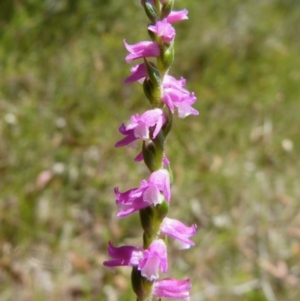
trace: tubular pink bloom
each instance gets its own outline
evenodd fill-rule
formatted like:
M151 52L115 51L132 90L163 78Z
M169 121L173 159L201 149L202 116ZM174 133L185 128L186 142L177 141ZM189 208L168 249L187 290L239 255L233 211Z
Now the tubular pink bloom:
M142 139L148 139L149 137L149 129L150 127L154 127L153 138L157 136L166 120L166 118L162 110L157 108L158 109L149 110L144 113L143 113L141 117L136 119L135 121L138 125L129 125L129 127L131 126L135 131L135 135ZM143 123L145 126L145 131L143 126L140 126L140 123Z
M155 25L152 25L148 26L148 30L152 31L153 32L159 37L161 38L163 42L167 44L171 43L174 39L176 34L175 30L170 23L168 23L167 19L163 19L162 21L157 21Z
M143 256L139 263L138 268L141 272L142 276L146 277L148 280L152 281L158 279L159 277L158 271L160 269L162 273L166 273L168 268L167 255L167 253L166 246L163 240L159 239L160 240L155 240L149 247L148 249L143 252Z
M163 192L164 198L165 196L166 201L170 202L170 185L169 172L165 169L161 169L159 170L154 172L150 175L149 182L150 183L156 186L159 190Z
M119 129L120 133L126 136L126 137L122 139L115 144L115 147L119 147L128 145L132 145L137 139L145 140L150 138L150 128L154 129L152 136L154 138L157 136L166 120L166 118L162 110L157 108L157 109L148 110L140 116L137 114L131 116L130 121L131 121L126 127L123 123Z
M149 203L145 202L143 198L143 192L142 188L147 188L143 187L131 189L123 193L119 192L118 188L117 186L114 190L117 199L116 202L118 209L117 217L124 217L134 212L145 208L149 206Z
M173 23L184 20L188 19L187 14L188 14L188 10L184 9L185 10L177 11L171 11L171 13L167 16L167 20L169 23Z
M182 99L180 102L174 104L177 106L178 116L180 118L184 118L190 115L198 115L199 113L198 111L191 107L191 105L192 105L196 102L197 98L196 98L194 93L192 92L190 95Z
M145 140L150 138L149 133L150 127L154 127L153 138L157 136L163 125L166 120L166 118L162 110L163 109L158 109L155 109L149 110L142 114L140 118L138 114L132 116L131 119L131 123L125 128L128 130L133 128L134 132L135 137Z
M163 81L163 93L162 97L163 101L167 104L173 114L176 106L178 113L179 118L184 118L190 115L197 115L200 113L191 106L196 102L197 99L194 94L183 88L186 82L184 78L181 78L178 80L173 77L169 75L165 75ZM132 75L126 78L125 81L127 83L137 81L143 81L147 74L146 67L144 63L131 68Z
M109 256L113 259L112 260L106 261L102 264L107 267L126 266L137 266L142 257L142 253L143 249L130 246L114 247L112 243L110 242L109 241L108 252Z
M125 58L127 63L128 63L134 60L144 57L158 57L160 54L160 48L158 43L150 41L139 42L139 43L131 45L126 43L125 39L124 42L125 47L129 53Z
M138 267L138 270L140 270L142 275L151 281L155 280L159 278L159 269L164 273L166 273L168 268L166 246L163 240L159 239L154 241L149 247L149 248L145 250L140 247L138 248L131 246L114 247L114 246L110 241L108 248L108 253L111 258L111 260L103 262L103 265L107 267L113 268L119 266L129 266Z
M161 169L152 173L148 181L142 180L139 188L131 189L121 194L116 186L115 190L115 194L117 198L116 203L119 209L117 215L119 217L123 217L128 215L134 212L153 205L155 206L161 203L165 200L170 202L170 182L168 170Z
M177 280L170 278L166 278L164 279L155 281L153 287L153 292L152 292L155 297L161 298L165 297L166 298L177 298L189 300L190 294L191 284L189 279L183 280Z
M190 106L195 103L197 99L194 94L183 88L186 82L184 78L177 80L173 77L169 75L165 75L163 82L163 101L167 104L173 114L174 112L174 107L177 107L178 111L178 115L180 118L184 118L189 115L197 115L200 113Z
M160 227L160 232L164 234L172 237L180 241L181 245L180 246L181 249L187 249L196 244L188 238L192 236L196 233L197 225L195 224L190 227L189 227L185 225L181 222L177 220L165 217Z

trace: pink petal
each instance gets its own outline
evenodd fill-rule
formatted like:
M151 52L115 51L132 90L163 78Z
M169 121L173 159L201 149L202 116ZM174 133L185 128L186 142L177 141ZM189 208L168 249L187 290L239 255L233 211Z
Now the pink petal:
M163 42L166 43L170 43L174 40L175 36L175 30L172 26L172 25L168 23L167 19L163 19L162 21L158 21L155 25L152 25L148 26L148 30L149 30L155 33L158 37L162 38Z
M166 246L163 240L159 239L152 242L148 249L144 251L143 256L143 257L140 262L138 267L141 271L142 275L151 281L158 279L159 275L158 273L160 268L160 270L164 273L168 272L167 271L168 266L167 259L167 253Z
M188 19L187 15L188 13L188 12L185 8L184 10L178 11L173 11L168 15L167 20L170 23L178 22L179 21Z
M144 63L137 65L131 68L131 72L132 74L124 80L124 83L131 83L137 81L143 81L143 79L147 76L147 72L146 67Z
M140 261L142 257L142 250L143 249L130 246L114 247L114 245L110 242L109 241L108 251L109 255L112 259L113 260L106 261L102 264L107 267L126 266L137 266Z
M159 170L154 172L150 175L149 182L156 186L160 191L162 191L167 201L170 202L170 183L169 174L167 170L165 169L161 169Z
M157 280L154 284L153 290L153 294L155 297L178 298L184 298L186 299L190 297L190 292L191 286L190 281L189 279L183 280L177 280L170 278L166 278L161 280Z
M131 45L126 43L124 39L124 44L129 53L125 58L128 63L136 59L138 59L144 57L158 57L160 54L160 48L158 43L150 41L146 41L140 42L136 44Z
M162 203L164 199L160 192L154 185L150 185L146 190L143 197L143 200L149 204L149 206L152 205L156 206L158 204Z
M185 225L181 222L177 220L165 217L160 227L160 232L164 234L172 237L180 241L181 243L181 249L186 249L192 247L190 246L194 246L194 242L188 238L192 236L196 233L197 225L195 224L190 227L189 227Z

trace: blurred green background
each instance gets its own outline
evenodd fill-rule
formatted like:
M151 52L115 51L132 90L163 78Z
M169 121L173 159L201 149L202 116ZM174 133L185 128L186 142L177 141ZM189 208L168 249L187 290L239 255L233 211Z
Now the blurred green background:
M141 113L149 108L139 84L123 85L123 79L131 73L124 59L126 54L122 40L132 43L148 39L146 31L147 20L139 1L95 0L1 0L0 5L0 301L85 301L90 300L135 301L130 286L130 268L118 268L115 275L101 266L107 258L106 248L109 239L119 246L126 244L141 245L141 233L137 214L120 220L116 218L113 189L116 185L123 191L137 186L149 174L143 164L132 162L138 150L113 148L120 137L117 127L134 113ZM196 106L201 116L182 119L175 118L174 127L167 142L167 156L171 160L174 176L170 217L179 218L187 224L197 223L196 247L186 251L178 251L172 240L169 247L170 276L178 278L190 277L193 283L192 300L229 301L295 301L300 299L300 178L299 174L300 72L300 2L296 0L201 0L177 0L175 6L177 10L185 8L189 9L189 20L174 25L177 31L175 48L176 56L170 74L187 78L187 89L195 92L198 98Z

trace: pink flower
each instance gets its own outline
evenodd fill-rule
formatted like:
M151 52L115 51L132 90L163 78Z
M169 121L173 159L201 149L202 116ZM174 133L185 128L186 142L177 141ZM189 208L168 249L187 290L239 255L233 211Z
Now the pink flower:
M160 54L160 48L158 43L150 41L139 42L139 43L131 45L126 43L125 39L124 42L125 47L129 53L125 58L128 63L134 60L144 57L158 57Z
M196 233L197 225L195 224L190 227L187 226L177 220L165 217L160 227L160 232L164 234L172 237L180 241L181 245L180 246L181 249L187 249L195 245L193 244L195 243L188 238L192 236Z
M170 203L170 183L169 174L166 169L161 169L152 173L148 181L142 180L139 188L131 189L121 194L116 186L115 190L114 190L117 198L116 203L119 210L117 214L118 217L123 217L128 215L134 212L153 205L154 206L161 203L165 200Z
M150 138L150 134L153 129L152 137L151 138L155 138L157 136L166 120L166 118L162 110L157 108L157 109L148 110L140 116L137 114L131 116L130 121L131 121L126 127L123 123L120 127L118 131L122 134L126 136L126 137L122 139L115 144L115 147L119 147L128 145L132 145L137 139L145 140Z
M167 17L167 21L170 23L172 23L188 19L187 14L188 14L188 10L184 9L185 10L177 11L171 11L171 12Z
M164 43L168 44L172 42L174 40L175 36L176 33L174 28L168 23L167 19L163 19L162 21L157 21L155 25L152 25L148 26L148 30L149 30L153 32L159 37L161 38Z
M176 106L179 118L184 118L190 115L197 115L200 113L191 106L196 102L197 99L194 94L183 88L186 82L184 78L180 77L180 81L169 75L165 75L163 80L162 99L168 106L173 114ZM143 81L146 76L147 78L147 71L144 63L135 66L131 69L132 75L126 78L125 81L127 83L138 81Z
M174 112L174 107L177 107L179 117L184 118L189 115L197 115L200 113L194 109L191 105L195 103L197 99L194 94L183 88L186 82L184 78L177 80L173 77L169 75L165 75L163 82L163 101L167 104L173 114Z
M153 292L152 292L155 297L162 298L176 298L189 299L190 295L191 284L189 279L183 280L177 280L170 278L166 278L164 279L155 281L153 287Z
M151 281L155 280L159 278L159 270L164 273L166 273L168 268L167 255L166 246L163 240L159 239L152 242L148 249L145 250L140 247L136 248L137 247L130 246L114 247L110 241L108 248L108 253L111 258L111 260L103 262L103 265L111 268L119 266L131 266L136 267L140 270L142 275Z
M163 240L159 239L152 242L148 249L143 252L143 257L140 262L138 268L141 272L142 276L146 277L147 279L151 281L155 280L159 278L159 274L158 273L160 267L161 272L166 273L168 268L167 255L166 245L165 244Z
M110 242L109 241L108 252L109 256L113 259L112 260L106 261L102 264L107 267L126 266L137 266L141 258L142 253L143 249L140 247L138 248L130 246L123 246L118 248L114 247L112 243Z
M119 132L123 135L127 136L126 137L119 141L115 144L115 147L128 146L129 144L129 146L134 144L138 138L135 135L133 130L131 129L127 130L125 125L123 123L119 128Z

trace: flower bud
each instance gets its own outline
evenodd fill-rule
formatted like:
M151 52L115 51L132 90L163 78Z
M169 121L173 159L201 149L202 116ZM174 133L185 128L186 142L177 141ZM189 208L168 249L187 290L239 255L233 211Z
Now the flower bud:
M160 73L158 69L152 64L150 63L145 59L144 60L146 66L147 72L149 78L153 84L153 85L158 87L160 90L161 82L162 84Z
M146 13L151 22L151 23L155 24L158 19L159 21L159 17L155 8L153 4L150 2L146 0L144 1L142 1L142 3L144 7Z
M163 150L160 148L156 147L156 145L155 144L151 142L147 145L146 146L146 142L143 142L143 149L142 147L143 158L146 165L149 169L152 172L162 167L163 154Z
M153 93L154 89L155 89L150 80L146 78L143 83L143 88L145 96L147 97L151 104L155 106L159 99L158 95L153 95Z
M164 137L164 141L167 137L167 136L169 133L172 127L173 119L173 115L168 106L165 106L164 112L167 120L162 128L163 135Z
M158 58L159 70L163 71L164 75L165 74L172 64L174 59L174 50L173 43L169 44L171 45L164 45L161 52L161 56L159 57Z
M161 222L166 216L169 210L169 203L167 201L163 201L160 205L159 203L155 208L156 210L156 214L160 221Z
M162 4L161 15L161 19L162 19L166 18L169 15L173 8L174 4L174 0L160 0L161 4Z
M148 34L152 41L154 42L158 42L159 40L156 34L153 32L149 30L148 29Z
M145 59L144 60L146 67L148 76L149 77L144 80L143 84L144 92L146 96L150 102L154 107L160 107L162 103L161 96L162 83L160 73L157 68L150 63Z

